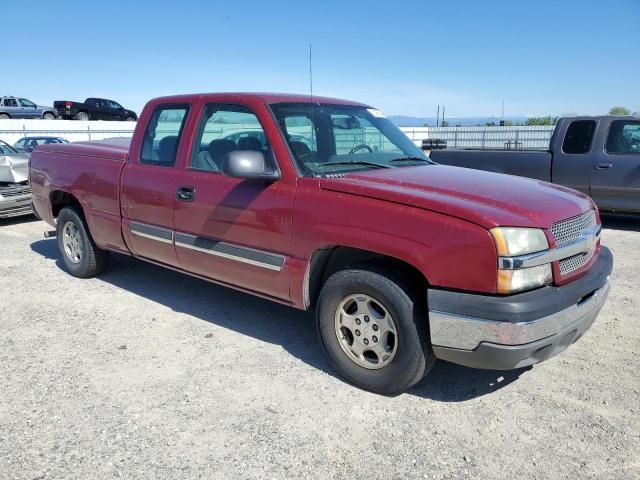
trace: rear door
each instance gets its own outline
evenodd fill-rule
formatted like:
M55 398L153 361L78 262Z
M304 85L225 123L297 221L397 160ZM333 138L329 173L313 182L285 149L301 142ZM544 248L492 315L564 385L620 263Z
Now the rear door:
M591 173L591 195L601 209L640 212L640 120L634 119L612 120L608 129L604 129L598 136L598 147L593 157Z
M594 136L598 125L594 119L576 119L560 127L562 129L556 134L563 139L560 148L553 149L552 164L552 182L573 188L586 194L590 193L591 160L593 153Z
M178 266L174 243L174 201L181 174L176 165L182 163L178 160L185 155L186 148L183 135L190 108L189 104L159 104L154 110L146 127L141 146L138 152L131 152L132 157L123 172L122 183L122 203L123 229L129 248L135 255L173 266Z
M272 183L234 178L222 174L222 164L226 155L232 150L248 150L261 151L269 161L277 165L268 139L261 123L255 113L244 105L214 103L200 106L201 113L192 148L180 184L183 194L178 196L175 211L175 239L178 261L183 269L215 280L280 299L289 300L288 264L291 250L291 223L295 182L282 180Z

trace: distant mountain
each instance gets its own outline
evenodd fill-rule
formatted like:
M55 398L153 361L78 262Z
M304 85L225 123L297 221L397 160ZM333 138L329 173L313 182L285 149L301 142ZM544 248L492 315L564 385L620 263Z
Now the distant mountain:
M432 126L436 126L436 121L435 117L416 117L401 115L392 115L387 117L394 123L399 126L408 127L415 127L427 125ZM457 126L455 125L467 126L484 125L487 123L493 122L498 126L500 119L499 117L445 117L445 119L449 124L449 126ZM514 124L521 124L527 121L528 116L508 116L504 119L510 121Z

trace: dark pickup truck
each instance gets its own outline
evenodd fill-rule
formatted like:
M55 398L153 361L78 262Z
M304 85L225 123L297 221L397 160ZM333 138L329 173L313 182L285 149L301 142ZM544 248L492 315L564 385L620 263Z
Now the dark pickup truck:
M601 210L613 212L640 213L640 118L623 116L560 118L551 139L549 151L519 150L468 150L438 149L430 152L430 158L437 163L522 176L568 186L590 195Z
M54 101L54 108L62 119L92 120L125 121L136 121L138 117L134 111L125 109L118 103L109 99L97 98L87 98L84 103L69 101Z
M189 94L154 99L144 109L131 140L41 145L32 154L29 172L36 212L55 229L60 257L69 272L78 277L97 276L107 265L109 252L118 252L304 310L315 310L321 343L337 370L354 384L379 393L395 394L410 388L427 374L437 358L479 368L510 369L538 363L564 350L588 330L607 298L613 259L608 249L600 244L601 220L590 197L570 189L528 179L435 164L379 111L362 104L337 99L279 94Z

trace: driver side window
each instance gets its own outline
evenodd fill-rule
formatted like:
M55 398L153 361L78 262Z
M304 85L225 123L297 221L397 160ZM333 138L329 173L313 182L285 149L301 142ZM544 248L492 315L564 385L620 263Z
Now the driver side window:
M209 104L204 110L198 129L190 161L190 168L194 170L213 172L221 172L224 159L230 152L238 150L250 150L262 152L265 156L267 163L273 165L274 163L272 152L264 131L256 115L245 106L225 104Z

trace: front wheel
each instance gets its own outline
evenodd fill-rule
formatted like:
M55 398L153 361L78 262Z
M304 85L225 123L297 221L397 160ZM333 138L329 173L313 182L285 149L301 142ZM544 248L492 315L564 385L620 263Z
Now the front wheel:
M57 235L58 249L67 269L74 277L87 278L95 276L104 270L108 262L109 252L98 248L93 240L81 215L74 208L66 207L60 211L57 220Z
M135 122L136 120L137 119L131 116L130 116L126 118L126 121L131 122Z
M43 115L43 119L48 120L55 120L56 117L55 116L53 113L48 112Z
M348 380L361 388L385 395L396 395L410 388L424 378L433 366L436 360L431 348L428 331L427 312L419 293L414 291L402 278L386 271L364 267L340 271L332 275L323 286L318 303L317 321L320 337L326 353L338 372Z

